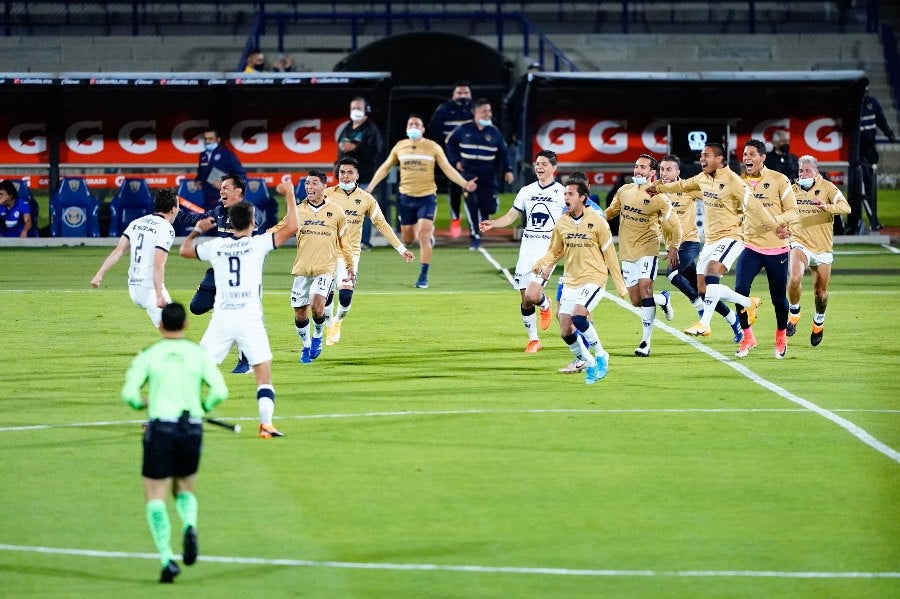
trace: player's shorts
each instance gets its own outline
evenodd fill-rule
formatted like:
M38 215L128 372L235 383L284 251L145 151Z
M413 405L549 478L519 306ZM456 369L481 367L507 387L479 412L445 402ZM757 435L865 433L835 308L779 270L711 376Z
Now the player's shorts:
M149 422L143 436L143 453L142 476L157 480L173 477L186 477L196 473L198 469L202 446L202 422L197 419L183 426L177 422L154 420Z
M129 293L133 303L145 309L156 327L160 327L161 319L162 308L157 307L155 288L136 285L129 285ZM163 295L167 303L171 303L171 298L166 288L162 287Z
M793 250L796 249L802 251L807 258L810 267L822 265L830 265L833 263L834 257L832 252L814 253L798 242L791 242L789 247Z
M655 280L657 274L658 264L658 256L643 256L634 261L622 261L622 272L626 287L632 287L638 284L639 279L646 279Z
M419 220L424 219L433 221L434 219L437 207L437 199L435 194L427 196L419 197L409 196L405 194L400 194L398 200L398 214L401 225L414 225Z
M705 274L709 262L716 261L722 263L728 271L744 249L744 242L731 238L723 238L714 242L704 244L699 257L697 265L697 271L698 275Z
M306 306L310 304L312 295L319 295L327 299L336 277L330 274L325 275L311 276L296 276L292 285L291 294L291 306L295 308Z
M560 300L559 313L571 315L576 305L584 306L588 312L592 312L596 308L603 296L603 288L598 285L589 283L579 287L564 286Z
M272 360L272 354L263 318L261 313L238 310L221 310L217 308L213 313L207 329L200 342L217 364L221 363L231 350L232 345L236 343L240 351L244 354L251 366Z
M336 273L334 280L334 285L338 288L344 287L351 289L355 288L355 279L351 282L346 282L347 274L346 264L343 256L339 256L337 260ZM358 277L358 266L360 258L359 256L353 256L353 268L354 272Z
M514 288L518 290L526 289L532 281L539 284L543 287L546 283L540 276L533 273L533 269L535 265L546 253L547 247L543 246L532 251L525 247L521 248L518 260L515 268L514 281ZM548 274L549 279L553 271Z

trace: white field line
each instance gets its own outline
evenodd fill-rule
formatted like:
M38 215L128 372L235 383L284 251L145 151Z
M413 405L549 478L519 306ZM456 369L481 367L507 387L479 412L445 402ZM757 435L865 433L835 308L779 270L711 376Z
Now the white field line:
M515 282L513 277L507 268L501 266L491 255L485 248L481 247L480 246L479 251L484 257L492 266L503 274L511 286L515 287Z
M886 249L887 250L892 253L900 253L900 249L897 248L889 244L882 244L881 247Z
M456 572L474 573L565 576L580 577L685 577L704 578L719 577L744 578L855 579L900 578L900 572L820 571L693 570L632 570L497 566L434 564L325 561L278 558L274 559L246 557L204 556L197 558L201 562L232 564L367 570ZM159 560L157 554L147 553L59 548L0 544L0 551L106 558Z
M839 416L832 411L823 408L814 403L802 398L771 382L752 371L742 363L724 355L676 329L658 320L654 321L655 326L720 362L732 368L751 381L771 391L781 397L821 416L831 421L867 445L878 451L900 465L900 452L888 446L857 425ZM629 303L615 295L605 292L604 295L625 309L640 317L640 312Z

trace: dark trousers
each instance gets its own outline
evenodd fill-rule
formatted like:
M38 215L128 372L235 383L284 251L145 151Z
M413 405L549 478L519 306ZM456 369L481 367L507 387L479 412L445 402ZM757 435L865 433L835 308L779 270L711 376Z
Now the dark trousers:
M735 274L736 278L735 289L738 294L749 296L753 281L764 267L767 276L771 301L775 309L776 323L779 330L786 328L789 308L787 293L788 270L790 256L789 252L776 255L766 255L745 247L737 260ZM742 328L746 329L748 325L746 313L739 310L738 313Z

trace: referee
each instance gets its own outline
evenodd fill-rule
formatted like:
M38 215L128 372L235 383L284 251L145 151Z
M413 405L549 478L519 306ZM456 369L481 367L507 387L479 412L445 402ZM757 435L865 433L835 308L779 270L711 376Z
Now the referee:
M173 559L174 555L171 546L171 527L165 501L166 496L174 491L176 510L183 525L183 563L190 566L197 560L197 528L198 501L193 493L202 445L202 419L204 414L227 397L228 391L218 367L204 349L184 337L186 318L184 307L177 303L170 303L162 310L160 330L163 338L138 354L129 367L122 393L123 400L136 410L147 408L149 421L143 437L143 459L142 472L145 492L147 521L162 564L160 582L171 583L180 571ZM148 383L148 401L142 399L141 388ZM204 382L209 387L205 399L201 399L201 386Z

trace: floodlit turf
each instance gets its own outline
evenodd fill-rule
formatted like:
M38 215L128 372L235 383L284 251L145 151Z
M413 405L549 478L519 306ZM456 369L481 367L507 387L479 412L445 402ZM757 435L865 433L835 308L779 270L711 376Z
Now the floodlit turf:
M358 291L340 341L311 365L297 364L299 346L288 301L293 248L278 251L266 262L265 312L275 359L276 424L286 438L262 441L255 436L256 409L253 376L225 374L232 395L213 415L243 424L242 435L208 427L200 476L200 559L177 578L174 591L192 596L439 597L881 597L900 595L900 397L896 304L900 291L900 256L875 246L841 247L837 258L824 341L817 349L808 345L813 291L807 274L802 321L783 361L773 359L774 314L765 301L755 328L760 344L736 369L676 335L697 319L688 301L672 289L677 314L669 329L656 328L649 360L631 355L640 338L640 318L607 297L595 313L595 324L611 357L609 377L588 388L581 376L555 373L571 359L554 324L541 334L544 350L527 356L516 294L478 252L438 246L426 291L412 288L419 270L388 248L363 253ZM135 353L158 337L147 316L128 300L124 260L110 272L101 291L90 290L89 280L110 248L0 249L0 295L4 307L5 365L0 383L0 507L0 593L4 596L157 596L159 567L145 521L140 476L140 414L119 399L124 370ZM205 267L172 255L166 281L174 298L187 303ZM725 357L733 356L730 329L718 316L705 346ZM516 247L487 247L503 266L515 265ZM788 399L806 400L842 420L838 424ZM198 341L210 318L193 317L188 335ZM753 291L767 297L763 276ZM221 367L227 373L234 364L234 352ZM869 445L847 429L871 435Z

